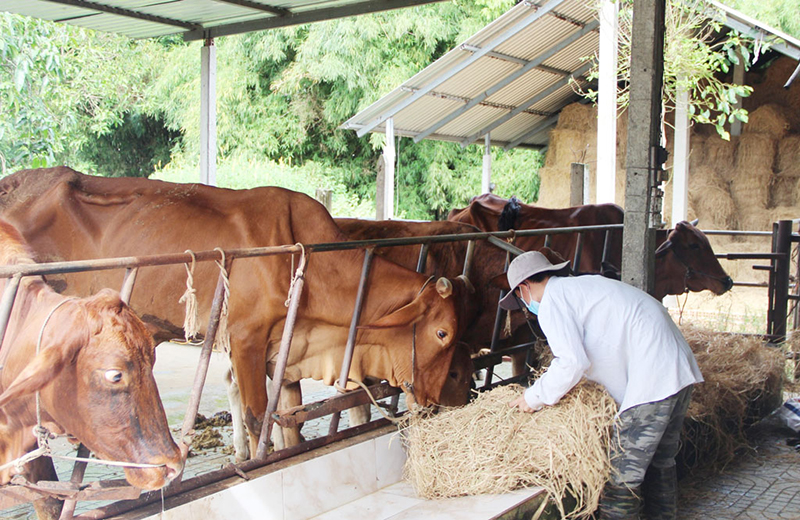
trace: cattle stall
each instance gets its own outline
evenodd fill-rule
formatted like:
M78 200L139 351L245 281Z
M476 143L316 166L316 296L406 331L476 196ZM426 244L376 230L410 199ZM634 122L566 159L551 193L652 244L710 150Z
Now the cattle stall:
M328 399L291 410L277 410L280 389L292 339L292 328L303 290L303 264L302 259L295 276L278 361L272 382L274 393L270 400L256 458L242 463L228 465L216 471L173 482L164 491L141 493L118 483L111 486L101 482L80 486L86 462L76 462L71 482L57 483L15 482L0 489L0 508L5 509L15 504L50 495L66 500L64 518L71 518L77 500L123 500L80 514L76 518L106 518L162 501L166 497L194 492L213 483L236 476L246 479L248 472L339 442L376 431L390 424L389 419L381 419L339 431L339 413L353 407L391 398L390 403L376 403L395 416L403 415L398 408L399 390L382 383L363 389L345 392ZM420 245L418 272L424 270L428 249L432 243L484 240L506 252L506 267L512 256L522 251L512 244L516 236L554 235L570 233L605 232L607 245L609 232L623 227L614 225L499 232L480 232L464 234L354 241L339 243L276 246L224 251L225 271L230 272L236 259L275 255L305 255L345 249L364 249L364 262L339 383L344 387L353 353L361 303L374 251L378 248L406 245ZM22 277L94 270L125 269L120 292L125 301L130 300L139 268L191 262L190 254L176 254L0 267L0 278L11 278L0 300L0 342L13 305L16 290ZM786 321L778 319L786 316L786 302L800 300L796 283L790 295L789 277L792 244L800 242L800 235L791 232L791 220L775 224L772 252L761 254L717 254L719 258L733 259L770 259L770 324L767 333L777 340L786 330ZM225 276L221 271L208 324L180 437L183 457L187 456L194 423L224 302ZM269 454L266 450L272 425L289 426L329 415L331 422L328 434ZM493 370L509 354L530 353L535 340L501 350L497 345L502 327L501 312L498 308L489 353L474 357L475 368L487 368L486 380L479 390L527 380L529 373L495 382ZM219 261L220 250L194 252L196 262ZM463 272L468 276L472 263L472 247L468 247ZM574 265L580 265L581 241L579 237L572 261ZM708 231L708 235L736 233L725 231ZM78 452L86 457L85 448Z

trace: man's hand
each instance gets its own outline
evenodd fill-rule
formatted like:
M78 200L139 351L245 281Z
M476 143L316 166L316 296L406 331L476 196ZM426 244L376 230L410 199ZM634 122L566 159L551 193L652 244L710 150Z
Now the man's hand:
M533 413L542 409L542 408L535 409L529 406L524 397L524 395L520 395L520 396L508 404L509 407L516 408L523 412L529 413Z

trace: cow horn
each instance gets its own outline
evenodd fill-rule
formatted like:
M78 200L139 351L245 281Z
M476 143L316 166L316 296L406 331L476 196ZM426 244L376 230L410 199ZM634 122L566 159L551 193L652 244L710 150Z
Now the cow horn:
M690 220L690 225L691 224L696 227L697 226L699 222L699 218L697 218L691 221Z
M469 294L473 294L475 293L475 289L473 285L469 279L466 275L460 275L456 278L462 280Z
M436 289L442 298L447 298L452 295L453 290L453 286L451 282L446 278L442 277L437 280L436 285Z

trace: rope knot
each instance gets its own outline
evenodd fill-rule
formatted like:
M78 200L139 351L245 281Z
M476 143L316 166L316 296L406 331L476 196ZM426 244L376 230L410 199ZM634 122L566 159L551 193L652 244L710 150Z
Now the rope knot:
M219 349L226 353L230 353L230 335L228 331L229 298L230 296L230 284L228 274L225 267L226 263L225 252L220 248L213 248L221 253L221 261L214 260L220 271L220 276L222 277L224 289L218 328L216 336L215 343Z
M186 290L179 300L179 303L185 303L186 307L185 314L184 328L185 340L188 342L195 341L200 329L198 313L198 306L196 294L196 290L193 286L193 275L195 268L196 258L194 253L190 250L184 251L191 256L191 269L188 263L184 264L187 273Z

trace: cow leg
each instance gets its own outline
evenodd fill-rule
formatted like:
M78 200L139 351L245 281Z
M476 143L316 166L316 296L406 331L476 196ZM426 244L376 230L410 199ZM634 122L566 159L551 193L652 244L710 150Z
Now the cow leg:
M26 465L25 476L28 481L35 483L41 481L58 481L58 477L51 459L47 457L39 457ZM58 520L60 516L63 505L63 501L52 497L48 497L39 500L33 501L33 505L39 520Z
M225 380L233 427L233 441L235 456L235 462L240 463L250 459L250 454L249 445L247 439L247 434L243 420L242 403L241 396L238 384L233 376L232 367L229 367L224 376Z
M364 404L348 409L349 421L349 426L352 427L365 424L371 420L371 404ZM376 379L367 377L368 378L364 378L364 383L368 386L379 383L380 381Z

